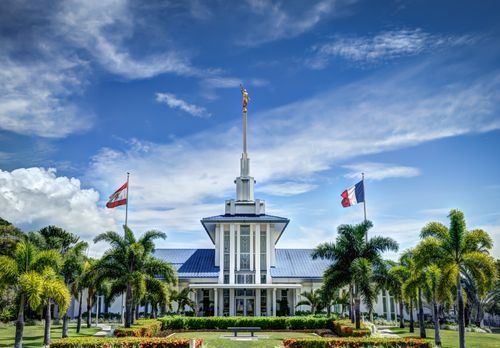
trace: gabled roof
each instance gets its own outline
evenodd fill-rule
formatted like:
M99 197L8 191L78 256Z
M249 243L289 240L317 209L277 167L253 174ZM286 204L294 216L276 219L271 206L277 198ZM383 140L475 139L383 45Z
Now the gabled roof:
M172 264L178 272L179 278L217 278L219 273L219 267L214 266L215 262L215 249L156 249L153 255L157 258L168 262Z
M219 273L219 267L214 267L215 259L215 249L156 249L154 256L158 258L171 263L176 269L180 278L217 278ZM324 271L329 266L329 261L319 259L313 260L311 256L312 249L276 249L276 266L271 268L271 276L274 278L294 278L317 279L322 278Z
M319 259L313 260L311 256L313 249L276 249L276 266L271 268L271 276L274 278L309 278L311 279L322 278L325 270L330 265L330 261Z

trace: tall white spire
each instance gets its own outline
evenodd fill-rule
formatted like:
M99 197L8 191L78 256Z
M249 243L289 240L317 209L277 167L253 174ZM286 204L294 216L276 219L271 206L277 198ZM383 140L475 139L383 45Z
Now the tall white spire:
M240 162L240 176L236 178L235 182L236 184L236 201L254 201L254 185L255 181L253 177L250 176L250 160L247 154L247 109L249 100L249 96L247 90L240 84L242 95L243 117L243 149L242 156Z

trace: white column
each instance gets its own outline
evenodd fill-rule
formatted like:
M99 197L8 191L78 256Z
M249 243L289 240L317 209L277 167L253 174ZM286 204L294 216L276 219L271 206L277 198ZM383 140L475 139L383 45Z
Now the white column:
M260 257L260 234L261 236L260 229L260 224L256 224L255 227L255 278L256 276L255 283L260 285L261 281L261 277L260 275L261 273L260 268L261 270Z
M272 290L270 289L266 289L266 299L267 303L266 314L267 316L271 316L272 314L271 305L272 307L272 293L271 295Z
M216 287L214 290L214 316L218 316L218 290Z
M296 289L290 289L289 293L290 303L289 302L290 308L290 315L295 315L295 295Z
M254 271L254 246L253 248L254 242L253 236L254 234L254 224L251 224L250 227L250 236L249 240L250 244L250 271Z
M230 243L229 252L230 256L229 265L229 283L234 285L235 281L235 230L235 226L234 224L230 224Z
M261 316L261 289L255 289L255 295L256 293L255 300L255 316Z
M266 224L266 282L268 284L272 284L271 275L270 269L271 265L271 234L270 223Z
M230 316L234 316L235 314L235 292L234 288L230 289L229 290L229 314Z
M236 244L237 248L236 253L236 268L238 272L240 269L240 260L241 262L240 253L240 239L241 241L240 234L240 225L239 223L236 227Z
M275 316L276 316L276 288L273 288L272 291L272 315Z
M218 229L219 233L219 264L220 266L219 277L218 281L221 285L224 281L224 225L220 224Z

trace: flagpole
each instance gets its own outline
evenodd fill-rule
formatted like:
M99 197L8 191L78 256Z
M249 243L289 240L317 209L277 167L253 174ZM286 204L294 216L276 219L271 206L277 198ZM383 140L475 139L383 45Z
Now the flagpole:
M364 173L360 173L362 174L362 178L363 194L364 198L363 196L364 214L364 218L365 224L367 220L366 213L366 195L365 186L364 177ZM368 232L367 230L365 235L366 241L368 241Z
M129 177L130 173L128 171L127 173L127 185L126 202L125 220L125 225L127 228L128 224L128 211L129 193Z

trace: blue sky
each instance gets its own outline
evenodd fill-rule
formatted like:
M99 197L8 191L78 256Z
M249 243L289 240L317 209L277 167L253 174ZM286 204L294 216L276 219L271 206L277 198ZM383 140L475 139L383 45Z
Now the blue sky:
M100 0L51 2L2 1L0 5L0 216L28 230L56 223L90 240L99 232L118 228L123 221L124 210L103 208L108 196L124 182L127 170L131 172L129 225L138 232L156 228L169 234L160 247L210 247L210 242L199 222L200 218L223 213L223 200L233 198L241 148L241 95L238 84L244 83L250 93L249 120L249 149L252 173L257 180L256 197L267 200L267 212L292 219L279 247L311 247L335 237L336 225L362 221L362 205L345 209L340 206L340 193L366 173L367 211L375 226L371 233L394 237L404 249L417 244L419 231L427 221L447 221L447 212L454 207L464 211L469 228L485 228L495 239L494 255L500 258L500 65L500 5L495 1L264 1L153 1L145 2ZM91 253L102 253L102 246L95 245Z

